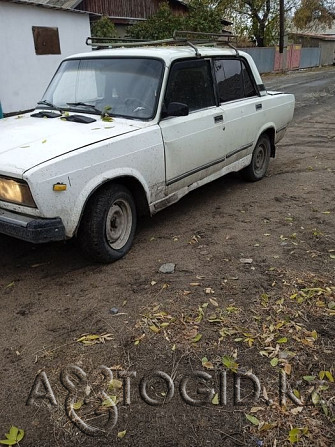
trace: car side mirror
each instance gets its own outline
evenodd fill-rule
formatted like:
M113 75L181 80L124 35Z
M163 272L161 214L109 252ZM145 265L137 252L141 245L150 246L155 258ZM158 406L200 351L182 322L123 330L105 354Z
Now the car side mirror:
M168 104L167 108L163 106L162 115L163 118L171 116L187 116L189 113L189 108L187 104L176 102L172 102Z

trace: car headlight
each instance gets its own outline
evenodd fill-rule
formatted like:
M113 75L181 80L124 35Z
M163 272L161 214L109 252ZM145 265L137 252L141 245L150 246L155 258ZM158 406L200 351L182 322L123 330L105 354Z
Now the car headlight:
M27 183L21 180L12 179L10 178L0 177L0 200L13 203L19 204L25 206L37 208L32 196L31 192Z

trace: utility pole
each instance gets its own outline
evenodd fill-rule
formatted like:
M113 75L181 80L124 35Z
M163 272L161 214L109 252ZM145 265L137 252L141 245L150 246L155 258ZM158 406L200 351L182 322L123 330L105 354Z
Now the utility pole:
M283 54L284 50L284 0L279 0L279 8L280 20L279 27L280 25L279 38L279 53L282 54Z

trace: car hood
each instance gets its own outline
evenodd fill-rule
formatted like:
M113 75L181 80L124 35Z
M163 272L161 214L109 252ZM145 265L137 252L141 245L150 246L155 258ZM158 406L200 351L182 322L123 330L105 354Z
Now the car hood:
M31 117L29 113L0 120L0 174L4 175L21 177L24 172L44 162L80 148L124 134L135 131L149 124L148 123L115 118L112 122L105 122L95 115L86 115L98 120L89 124L65 121L58 118L39 118Z

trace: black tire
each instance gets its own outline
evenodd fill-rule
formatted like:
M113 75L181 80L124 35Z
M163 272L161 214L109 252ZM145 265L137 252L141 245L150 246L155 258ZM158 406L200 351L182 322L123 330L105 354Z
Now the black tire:
M252 156L252 160L249 166L248 166L241 171L242 175L246 180L254 182L262 179L266 175L268 168L270 159L271 147L270 138L265 134L260 136L259 140L257 142Z
M126 187L117 184L113 184L102 188L90 198L86 207L78 232L78 240L82 250L86 256L98 262L105 263L111 263L121 258L130 250L134 237L136 228L137 218L136 208L134 200L130 192Z

